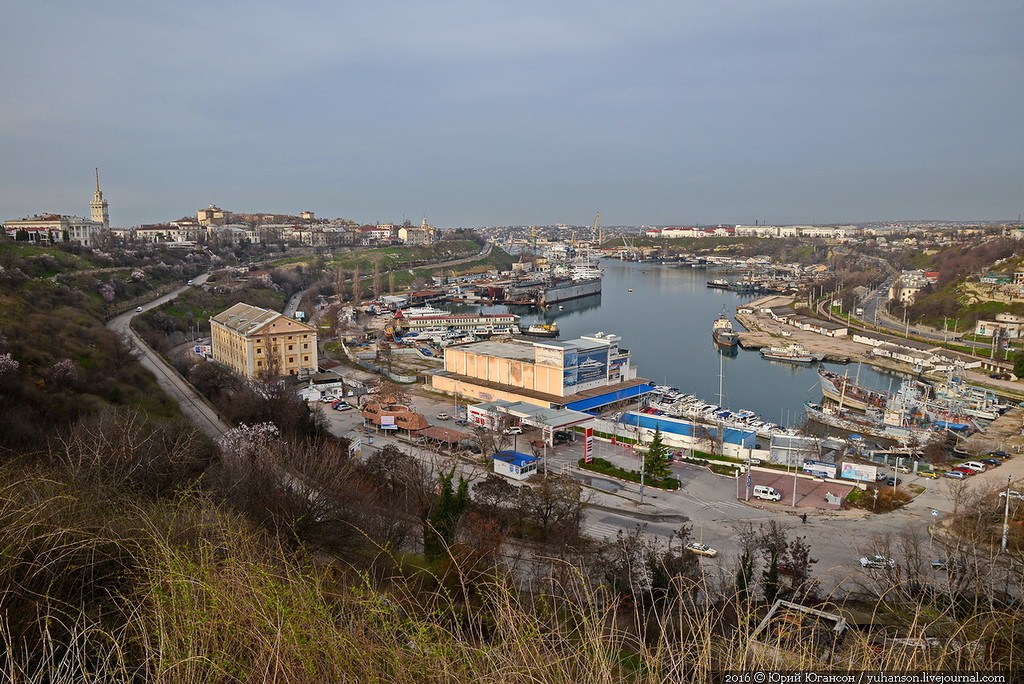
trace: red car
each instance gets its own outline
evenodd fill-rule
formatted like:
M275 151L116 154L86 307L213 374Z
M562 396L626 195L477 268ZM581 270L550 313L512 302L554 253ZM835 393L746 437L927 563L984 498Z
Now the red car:
M968 468L962 468L958 467L951 470L962 473L966 476L972 476L976 474L976 472Z

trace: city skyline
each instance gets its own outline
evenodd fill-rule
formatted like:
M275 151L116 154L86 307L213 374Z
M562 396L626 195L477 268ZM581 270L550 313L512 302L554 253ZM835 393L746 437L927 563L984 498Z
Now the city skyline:
M99 167L112 225L128 226L192 216L202 207L348 218L363 223L421 221L447 228L493 225L589 225L598 210L605 225L802 224L924 219L1013 220L1022 212L1024 51L1016 35L1024 17L1020 2L854 2L824 4L805 0L714 3L520 3L507 7L463 2L399 3L375 8L314 1L295 10L264 2L204 4L190 1L171 5L33 3L10 6L0 36L8 57L0 79L11 104L0 112L0 220L47 212L87 215L95 166Z

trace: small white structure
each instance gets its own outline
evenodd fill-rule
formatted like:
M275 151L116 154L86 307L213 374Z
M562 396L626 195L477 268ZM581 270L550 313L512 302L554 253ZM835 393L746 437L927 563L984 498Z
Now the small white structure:
M517 480L526 480L537 472L539 458L519 452L510 450L494 453L492 457L495 473Z

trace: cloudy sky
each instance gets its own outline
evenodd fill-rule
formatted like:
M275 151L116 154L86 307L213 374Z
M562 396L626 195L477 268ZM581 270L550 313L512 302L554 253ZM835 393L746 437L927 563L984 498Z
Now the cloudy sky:
M1020 0L641 0L391 1L308 0L296 3L250 1L0 0L0 220L47 211L87 215L97 165L114 226L174 220L213 203L230 211L299 212L378 223L426 219L442 227L556 223L589 224L598 210L605 225L644 224L849 222L888 219L1010 219L1024 211L1024 7Z

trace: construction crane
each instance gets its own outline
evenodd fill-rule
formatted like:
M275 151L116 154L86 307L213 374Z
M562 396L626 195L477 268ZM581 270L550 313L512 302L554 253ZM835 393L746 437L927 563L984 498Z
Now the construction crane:
M599 246L602 241L600 233L600 213L596 211L592 232L591 242L597 246Z

